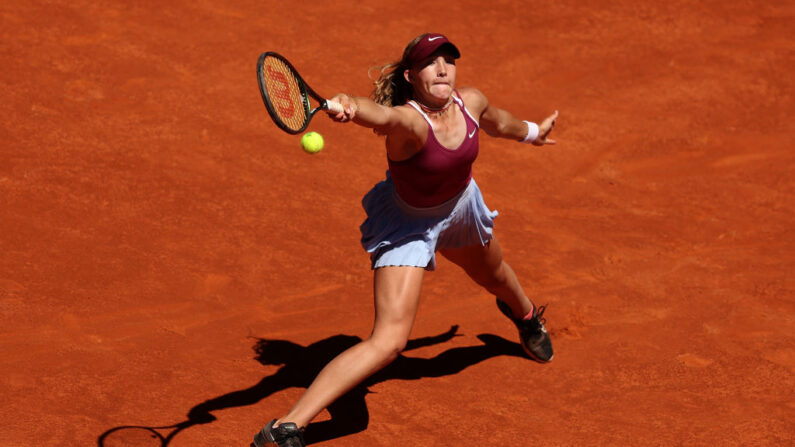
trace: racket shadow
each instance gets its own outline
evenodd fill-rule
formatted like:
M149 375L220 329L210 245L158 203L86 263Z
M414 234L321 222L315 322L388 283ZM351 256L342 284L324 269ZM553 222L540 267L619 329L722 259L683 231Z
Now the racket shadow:
M103 447L117 447L133 445L140 447L158 447L167 446L170 442L172 438L182 430L194 424L190 424L186 422L167 426L148 427L150 426L135 426L131 425L114 427L101 434L98 439L98 446ZM160 431L168 431L164 436Z
M254 346L257 361L264 365L282 365L277 372L264 378L253 386L232 392L201 402L189 410L187 420L170 426L158 427L122 426L109 429L98 438L98 447L114 447L106 442L110 434L124 428L134 428L152 430L160 441L160 446L166 447L178 433L192 426L210 423L216 419L212 412L228 408L253 405L273 394L291 388L307 388L325 365L339 354L362 341L361 337L338 334L305 346L287 340L257 339ZM361 432L368 427L369 419L366 398L371 386L389 380L416 380L455 374L473 365L493 357L506 355L525 358L524 353L518 344L492 334L480 334L478 337L483 344L449 349L431 358L418 358L401 355L392 363L344 395L327 408L330 420L312 423L306 428L305 437L307 444L313 444ZM422 347L443 343L459 335L457 325L438 335L409 340L404 352ZM172 429L165 437L151 429Z

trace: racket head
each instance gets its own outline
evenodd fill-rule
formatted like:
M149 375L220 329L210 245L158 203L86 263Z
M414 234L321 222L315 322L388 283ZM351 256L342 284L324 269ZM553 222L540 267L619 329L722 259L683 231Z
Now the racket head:
M274 52L266 52L259 56L257 67L257 75L261 95L266 108L273 121L283 130L291 134L298 134L305 130L317 109L311 110L309 100L309 95L314 93L306 84L292 65L282 56Z

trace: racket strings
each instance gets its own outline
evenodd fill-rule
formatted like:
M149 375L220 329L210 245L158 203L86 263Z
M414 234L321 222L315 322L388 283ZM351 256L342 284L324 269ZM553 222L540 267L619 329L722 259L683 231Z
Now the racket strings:
M292 130L297 131L303 127L309 117L309 110L305 95L298 81L289 67L281 59L274 57L266 57L263 64L262 73L265 82L265 86L272 105L272 110L283 123Z

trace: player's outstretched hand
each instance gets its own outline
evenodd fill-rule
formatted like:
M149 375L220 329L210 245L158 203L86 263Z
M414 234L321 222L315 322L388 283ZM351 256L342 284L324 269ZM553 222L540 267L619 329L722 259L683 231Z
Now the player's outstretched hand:
M343 112L336 113L329 111L329 115L332 120L339 122L347 122L352 120L356 114L358 106L353 98L346 94L340 93L330 99L341 104L343 109Z
M541 146L548 144L555 144L554 140L548 138L548 137L555 125L556 120L558 116L558 112L557 109L554 113L542 121L539 125L539 133L537 138L533 142L534 145Z

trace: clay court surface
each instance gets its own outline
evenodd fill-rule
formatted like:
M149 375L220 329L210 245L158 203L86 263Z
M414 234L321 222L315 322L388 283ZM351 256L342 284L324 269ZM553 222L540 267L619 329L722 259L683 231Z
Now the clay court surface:
M368 130L316 117L310 128L326 136L326 149L314 156L301 152L298 137L282 133L267 116L256 85L255 62L261 52L275 49L289 58L319 93L370 94L369 67L396 59L413 36L431 30L447 34L461 50L457 85L475 85L495 104L531 121L560 109L555 147L539 148L483 137L474 173L489 206L500 211L495 231L529 295L543 305L556 350L555 361L543 366L521 357L513 326L499 314L492 299L446 259L426 278L411 351L317 419L307 432L313 444L328 446L702 446L791 445L795 434L795 282L795 182L793 76L795 65L795 8L791 2L744 1L487 2L353 2L81 1L7 1L0 5L0 355L0 446L244 446L265 422L286 412L325 360L369 333L372 322L372 280L367 256L359 245L360 199L386 172L383 141Z

